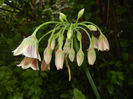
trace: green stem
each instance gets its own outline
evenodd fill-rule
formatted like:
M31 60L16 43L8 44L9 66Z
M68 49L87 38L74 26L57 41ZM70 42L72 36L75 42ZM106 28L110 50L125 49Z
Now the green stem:
M83 21L85 22L78 23L78 25L82 25L87 27L88 26L84 23L87 23L93 25L97 28L101 35L102 34L103 34L100 28L95 24L91 22Z
M51 33L53 30L49 31L42 36L39 40L39 42L47 35Z
M80 41L79 39L80 45L80 50L82 50L82 35ZM80 31L76 30L77 33Z
M97 99L101 99L101 98L95 85L93 80L89 71L89 69L88 69L86 64L82 65L85 67L83 68L85 72L91 86Z
M42 27L48 24L54 23L58 23L60 22L52 21L48 21L50 22L46 22L38 26L35 30L32 35L36 35L37 31Z
M47 35L51 33L52 31L52 33L59 28L55 28L51 30L44 34L39 40L39 42Z
M85 31L88 36L90 41L91 41L91 38L88 32L87 33L87 29L86 31L83 27L76 27L82 29L84 31Z

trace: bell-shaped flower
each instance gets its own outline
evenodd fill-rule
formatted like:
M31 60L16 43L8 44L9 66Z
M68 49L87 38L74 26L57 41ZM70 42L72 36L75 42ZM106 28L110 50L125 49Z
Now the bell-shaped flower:
M108 51L110 49L108 40L107 39L102 33L99 38L98 49L98 50L103 51Z
M98 46L98 39L96 37L92 36L92 41L94 48L96 48L97 50Z
M64 51L63 53L62 49L58 49L55 54L55 63L57 70L62 69L63 69L64 59Z
M77 62L78 66L81 66L83 62L84 58L84 54L82 50L80 49L77 54Z
M50 70L50 64L46 64L45 60L42 60L41 67L41 71L46 71Z
M39 70L38 61L37 59L33 58L25 57L21 62L21 63L16 66L21 67L24 69L32 68L34 70Z
M13 51L13 55L16 56L20 55L21 54L27 57L34 58L41 60L38 50L38 41L36 37L37 36L32 35L24 39L20 45Z
M49 64L51 60L52 56L52 50L50 46L48 45L44 51L44 59L47 65L48 64Z
M69 58L71 62L73 62L75 57L75 52L73 48L71 48L69 54Z
M90 44L90 46L88 50L88 63L91 65L93 65L96 60L96 55L93 45Z

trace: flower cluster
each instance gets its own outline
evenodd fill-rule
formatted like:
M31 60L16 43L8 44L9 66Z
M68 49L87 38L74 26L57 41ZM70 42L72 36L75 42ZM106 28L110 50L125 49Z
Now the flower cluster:
M102 33L98 26L91 22L86 21L84 22L78 22L79 18L81 18L84 12L84 9L83 9L79 11L78 16L78 17L75 23L69 23L65 14L61 13L60 12L59 18L60 22L52 21L46 22L37 27L35 31L34 31L32 35L24 39L20 45L13 51L13 55L16 56L21 54L25 56L25 57L22 61L18 66L20 66L24 69L26 69L30 67L34 70L39 70L38 61L38 60L41 61L41 59L38 50L38 45L41 40L47 35L51 33L51 35L49 39L48 40L48 44L46 48L44 49L43 58L41 66L41 70L49 70L50 68L50 63L52 58L52 54L54 50L55 52L55 63L57 70L63 69L64 61L64 60L69 58L71 62L73 62L76 56L77 64L79 66L81 66L84 60L85 55L82 49L82 36L81 31L84 31L88 36L90 43L88 50L88 56L87 54L88 59L88 63L93 66L96 60L96 54L95 49L97 49L100 51L106 51L110 50L108 41L104 34ZM37 31L42 27L48 24L52 24L50 23L56 24L54 28L46 33L38 40L37 41L36 35ZM100 34L99 38L94 37L94 34L90 35L86 29L88 29L93 32L94 31L99 31L100 33ZM75 50L77 45L79 45L78 52L77 50L77 55ZM63 43L64 41L65 39L65 43Z

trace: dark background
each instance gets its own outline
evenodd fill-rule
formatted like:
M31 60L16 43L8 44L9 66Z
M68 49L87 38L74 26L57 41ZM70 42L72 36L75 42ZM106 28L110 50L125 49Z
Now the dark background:
M94 66L88 66L91 74L100 94L102 99L132 99L133 89L133 81L132 77L133 67L133 32L133 17L132 0L0 0L0 63L0 99L72 99L74 96L74 99L95 99L95 96L90 85L83 69L77 66L76 59L73 63L69 62L71 69L72 75L72 79L69 83L67 69L65 65L63 70L57 71L54 62L54 56L52 59L51 70L47 72L43 71L34 71L31 69L24 70L15 66L22 60L23 56L13 57L12 52L20 43L24 37L31 35L34 30L39 24L52 20L58 20L58 13L62 12L66 14L69 20L73 22L76 20L78 11L83 8L85 8L85 12L83 16L79 21L84 21L84 20L93 22L98 25L109 40L110 48L110 52L103 52L97 51L97 58L96 62ZM39 46L41 57L47 44L47 38L43 39ZM52 25L49 25L40 30L37 35L37 38L39 38L50 29L51 29ZM83 44L84 52L88 47L88 39L83 32ZM97 36L100 34L96 31L93 35Z

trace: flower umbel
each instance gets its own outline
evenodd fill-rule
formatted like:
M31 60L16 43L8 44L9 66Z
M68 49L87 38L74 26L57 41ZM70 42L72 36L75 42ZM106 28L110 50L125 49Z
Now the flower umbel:
M21 63L16 66L21 67L24 69L31 68L34 70L39 70L38 61L38 60L33 58L25 57L21 62Z
M37 38L33 35L30 36L24 39L20 45L13 51L13 55L16 56L20 55L21 54L27 57L34 58L41 60L38 50L38 42Z

